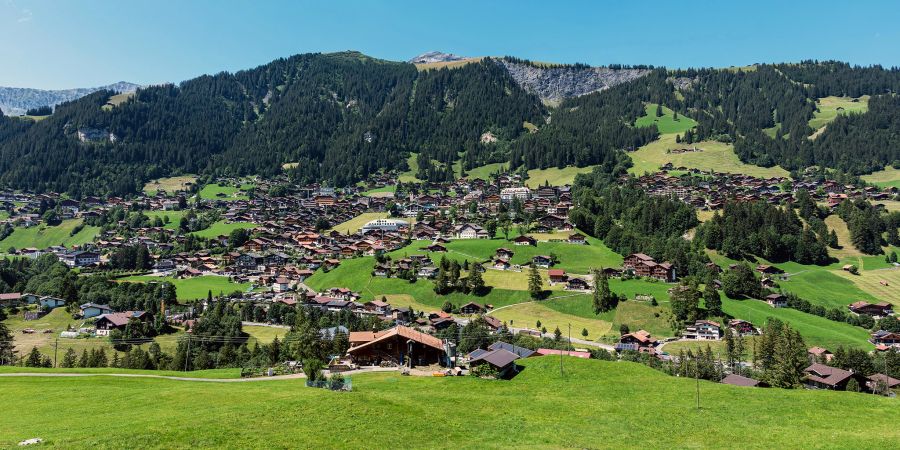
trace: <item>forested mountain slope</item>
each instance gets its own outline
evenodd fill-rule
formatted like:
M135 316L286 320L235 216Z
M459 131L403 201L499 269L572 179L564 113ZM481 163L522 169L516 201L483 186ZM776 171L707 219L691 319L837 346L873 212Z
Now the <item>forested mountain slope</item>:
M285 58L245 71L202 76L176 85L148 86L117 106L104 107L114 92L104 90L58 106L52 116L40 121L0 116L0 184L13 188L67 192L74 196L136 193L147 179L182 173L216 175L273 174L287 169L299 181L319 181L346 186L380 170L407 170L408 154L417 152L421 178L438 181L453 178L452 164L461 160L463 170L494 162L508 162L511 168L540 168L609 163L610 167L628 164L626 151L646 144L659 136L655 126L634 127L635 120L644 114L646 103L659 103L699 122L686 138L734 142L737 155L747 163L796 169L818 164L863 174L900 160L900 100L894 95L900 88L900 70L877 67L860 68L833 62L752 66L743 70L697 69L673 71L648 67L589 68L583 65L540 65L513 58L487 58L453 69L419 71L411 64L379 60L354 52L307 54ZM868 113L839 116L813 139L808 138L816 131L809 125L821 96L870 96ZM561 101L556 107L543 104L544 85L522 75L523 66L571 74L557 79ZM288 162L297 168L281 169ZM580 95L600 86L600 91Z

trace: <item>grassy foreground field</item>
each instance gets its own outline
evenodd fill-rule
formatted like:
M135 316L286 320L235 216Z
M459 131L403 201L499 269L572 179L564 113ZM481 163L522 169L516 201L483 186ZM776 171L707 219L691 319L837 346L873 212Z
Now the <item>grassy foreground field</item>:
M140 378L87 377L71 378L5 378L0 385L0 396L17 411L0 422L0 447L13 447L25 438L42 437L45 446L68 448L306 448L668 448L700 447L892 449L900 438L900 428L886 425L898 410L895 399L843 392L743 388L701 381L702 410L696 409L696 380L671 377L638 364L564 358L565 377L560 377L558 357L524 359L522 372L511 381L491 381L472 378L401 377L393 372L353 376L353 392L339 393L305 387L302 380L237 383L209 383ZM99 392L113 407L98 408L95 400ZM86 417L103 427L83 426ZM822 414L840 404L840 414ZM339 414L343 420L316 420Z
M101 228L92 226L84 226L80 231L73 235L71 234L74 229L82 224L82 219L63 220L58 226L39 225L27 228L15 228L12 234L0 242L0 248L4 251L12 246L18 249L33 247L34 248L43 249L51 246L62 245L69 247L81 245L92 241L99 232Z

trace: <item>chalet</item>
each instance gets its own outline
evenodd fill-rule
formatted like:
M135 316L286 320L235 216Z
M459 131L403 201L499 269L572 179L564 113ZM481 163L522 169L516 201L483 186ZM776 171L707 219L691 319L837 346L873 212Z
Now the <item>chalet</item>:
M676 276L674 268L671 263L666 262L662 263L657 263L654 258L642 253L637 253L627 256L624 260L623 265L623 269L632 273L637 276L654 278L666 282L672 282L676 280Z
M86 319L99 316L105 314L113 313L113 309L108 305L104 305L92 303L86 303L79 306L82 314L82 317Z
M587 281L582 278L576 277L570 277L567 282L565 289L568 290L587 291L591 291L591 286Z
M497 375L497 378L508 378L517 371L515 361L521 358L520 356L503 348L487 351L483 350L477 353L473 352L469 364L471 369L486 365L492 368Z
M893 313L891 304L885 302L881 302L876 304L872 304L865 301L858 301L847 306L850 311L856 314L865 314L878 317L887 316Z
M885 392L888 390L900 388L900 380L888 376L884 374L878 373L867 377L865 385L868 391L876 394Z
M887 331L883 330L879 330L871 334L871 342L876 345L882 345L890 347L900 347L900 333Z
M824 364L831 361L833 358L833 353L826 349L821 347L813 347L808 349L808 356L811 364L816 363L820 363Z
M553 265L553 261L550 256L542 255L537 255L532 258L532 264L537 267L545 268L549 268Z
M780 269L774 266L761 264L756 267L756 270L761 273L768 274L779 274L784 272Z
M393 328L375 333L367 332L350 332L350 346L347 353L358 365L380 365L384 363L410 366L440 364L446 364L447 360L443 342L436 337L420 332L408 327L398 325Z
M852 372L818 363L815 363L804 369L805 376L804 385L810 389L818 389L845 390L847 383L855 376Z
M479 314L484 312L485 308L481 305L474 302L470 302L463 305L459 308L460 313L466 315Z
M272 287L273 291L279 293L289 291L291 288L291 284L290 280L284 277L277 277L274 281Z
M428 246L421 248L424 250L430 252L447 252L447 248L444 245L435 243Z
M141 322L146 323L152 320L152 314L142 311L127 311L125 312L102 314L95 323L97 336L107 336L115 329L124 329L131 320L135 319Z
M488 239L489 237L488 232L479 225L471 223L466 223L455 227L454 234L457 239Z
M587 241L585 236L579 233L575 233L571 235L570 235L567 240L570 244L582 245L587 244Z
M686 327L684 332L681 337L685 339L702 340L719 340L721 337L721 327L719 323L706 320L697 320L694 324Z
M551 284L566 282L568 278L568 276L564 270L560 269L549 269L548 274L549 280Z
M520 245L537 246L537 241L533 237L524 235L520 235L512 240L515 245Z
M566 218L554 215L545 215L537 220L538 224L552 230L555 229L571 229L571 225L568 223Z
M510 268L510 264L508 260L505 260L497 258L499 259L495 259L492 263L492 268L496 269L497 270L507 270Z
M614 268L609 267L601 269L601 273L608 278L617 278L621 277L622 273L622 271Z
M657 345L658 341L651 336L646 330L640 330L639 331L622 335L619 341L615 346L616 351L624 351L628 350L635 351L650 351Z
M787 307L787 297L782 294L776 293L766 295L765 299L766 303L775 308L780 308Z
M22 296L21 293L0 293L0 306L10 306L19 304Z
M505 248L498 248L496 251L496 257L499 259L507 261L511 259L514 255L514 253L512 250Z
M435 278L438 273L438 268L433 266L421 266L417 272L417 276L423 278Z
M733 319L729 321L729 327L736 333L742 336L751 335L757 334L757 330L749 321L738 319Z

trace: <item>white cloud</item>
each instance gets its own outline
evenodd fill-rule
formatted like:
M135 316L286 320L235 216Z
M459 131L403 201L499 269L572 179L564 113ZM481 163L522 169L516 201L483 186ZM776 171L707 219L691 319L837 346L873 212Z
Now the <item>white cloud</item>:
M19 23L24 23L29 21L33 19L33 15L31 10L26 8L21 10L21 15L17 21Z

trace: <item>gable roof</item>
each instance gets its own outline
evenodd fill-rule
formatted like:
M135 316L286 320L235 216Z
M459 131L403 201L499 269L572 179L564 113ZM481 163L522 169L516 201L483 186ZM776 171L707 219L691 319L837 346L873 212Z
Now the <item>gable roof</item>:
M535 352L531 350L501 341L499 341L490 345L487 349L491 350L504 349L513 353L517 355L522 358L526 358L531 356L535 354Z
M839 384L852 376L852 372L837 368L828 366L823 364L815 363L804 370L809 380L831 386L835 386Z
M408 327L398 325L393 328L379 332L374 334L373 339L351 348L347 350L349 352L357 350L377 342L379 342L395 336L399 336L437 349L442 351L444 350L443 343L441 340L433 336L420 332ZM352 338L355 333L351 333Z
M521 357L520 356L503 348L489 351L479 355L470 361L470 365L480 362L485 362L493 366L500 368L505 367Z
M720 381L722 382L720 383L738 386L751 387L759 386L760 382L754 379L734 374L730 374Z

